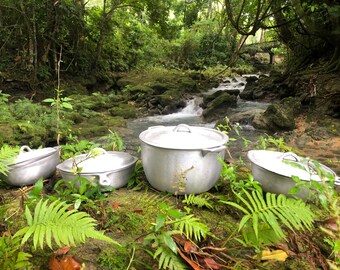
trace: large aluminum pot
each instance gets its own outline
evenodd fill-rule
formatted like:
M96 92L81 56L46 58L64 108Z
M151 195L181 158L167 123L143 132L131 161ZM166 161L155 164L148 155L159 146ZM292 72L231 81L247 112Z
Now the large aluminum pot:
M60 162L59 151L58 151L60 147L51 147L33 150L26 146L22 146L16 159L12 162L8 164L9 170L8 175L1 175L2 179L9 184L15 186L20 186L31 185L35 183L39 178L47 178L53 175L56 171L56 167Z
M71 158L58 165L57 168L60 172L63 179L68 180L72 180L77 177L80 176L100 184L102 186L110 186L114 188L120 188L126 185L138 159L126 152L108 151L101 149L99 154L93 155L92 153L79 155L74 158ZM81 171L78 174L77 171Z
M321 182L320 176L316 172L314 165L305 158L299 156L291 152L285 153L275 151L263 150L250 150L247 155L251 163L252 174L253 174L255 180L261 183L264 191L272 193L289 195L289 191L296 185L296 181L292 180L292 176L297 176L300 180L308 182L313 181ZM300 191L296 194L293 195L303 199L308 199L311 195L310 190L306 187L300 185ZM320 164L323 170L336 179L335 184L339 186L340 182L334 171L322 164ZM325 180L328 181L327 177Z
M226 146L229 137L223 133L213 129L202 127L197 127L181 124L177 126L154 126L142 132L139 136L141 143L141 155L143 167L148 181L152 186L161 191L166 191L175 194L195 194L207 191L214 186L219 178L222 167L217 157L224 158Z

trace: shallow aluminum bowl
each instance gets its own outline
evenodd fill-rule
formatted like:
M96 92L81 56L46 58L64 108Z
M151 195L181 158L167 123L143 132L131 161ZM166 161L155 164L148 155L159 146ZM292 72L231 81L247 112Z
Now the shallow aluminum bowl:
M35 183L39 178L47 178L52 176L56 172L56 167L60 162L59 151L58 153L59 147L50 148L45 148L33 150L27 146L23 146L20 150L17 158L13 162L8 164L9 170L8 175L1 175L1 179L2 179L9 184L15 186L20 186L31 185Z
M289 191L295 186L296 182L292 180L292 176L296 176L303 181L310 182L311 180L320 182L322 181L313 168L306 163L305 159L293 153L284 153L275 151L261 150L250 150L247 155L251 163L252 173L256 181L260 182L264 191L272 193L289 195ZM310 190L306 187L301 186L300 191L296 194L293 195L303 199L307 199L311 196ZM339 180L334 171L322 164L320 164L322 168L336 178L335 185L340 185ZM293 163L297 164L295 167Z
M102 186L110 186L114 188L120 188L126 185L138 159L126 152L108 151L103 150L102 154L96 156L87 154L79 155L74 158L70 158L57 166L63 179L68 180L72 180L79 176L98 183ZM80 169L80 173L75 173L76 169Z

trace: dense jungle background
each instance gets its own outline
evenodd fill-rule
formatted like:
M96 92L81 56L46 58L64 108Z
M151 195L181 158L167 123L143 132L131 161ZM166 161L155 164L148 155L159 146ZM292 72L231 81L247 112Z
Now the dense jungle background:
M278 199L278 209L269 213L266 203L276 205L276 196L264 201L261 189L252 179L248 166L241 161L249 148L261 147L285 151L297 150L300 154L319 160L340 175L340 3L336 0L76 0L0 0L0 166L0 174L8 173L5 161L18 151L9 149L24 145L34 148L61 145L63 160L100 146L109 150L127 151L139 156L139 142L131 130L132 121L142 117L175 113L186 107L188 102L199 95L203 121L220 128L231 137L219 184L211 192L190 196L169 195L149 187L139 160L127 188L102 193L100 187L85 183L82 190L65 182L58 182L60 175L39 181L35 186L14 188L1 181L0 210L0 268L9 269L269 269L339 269L340 235L339 201L336 187L312 185L313 200ZM236 107L239 99L267 104L265 109L259 108L225 117ZM239 125L251 125L253 133L259 132L264 136L252 137L257 142L250 142L248 138L240 138ZM225 83L239 83L245 90L207 92ZM81 216L73 217L72 223L66 223L67 216L77 212L94 219L80 225ZM84 235L79 235L74 228L83 226ZM51 224L47 213L57 215ZM58 222L68 231L63 233ZM63 201L67 206L51 202Z

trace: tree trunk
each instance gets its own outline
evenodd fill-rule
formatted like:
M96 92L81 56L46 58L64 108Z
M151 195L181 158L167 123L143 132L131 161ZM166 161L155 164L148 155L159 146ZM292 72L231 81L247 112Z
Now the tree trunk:
M103 7L102 14L101 23L99 31L100 31L96 49L96 54L94 59L93 68L96 68L97 63L101 56L102 51L103 43L105 32L105 26L107 18L106 8L107 6L107 1L105 0L103 0Z
M26 66L27 70L31 72L31 79L34 83L37 79L37 45L36 32L35 11L35 5L34 0L32 0L32 9L30 13L26 9L23 1L20 1L20 6L23 16L26 27L27 34L28 40L28 57L27 62L28 62ZM27 17L31 14L32 17Z
M248 35L242 35L238 42L236 49L234 50L230 60L229 62L229 66L232 67L235 65L239 57L240 50L241 50L245 42L248 37Z

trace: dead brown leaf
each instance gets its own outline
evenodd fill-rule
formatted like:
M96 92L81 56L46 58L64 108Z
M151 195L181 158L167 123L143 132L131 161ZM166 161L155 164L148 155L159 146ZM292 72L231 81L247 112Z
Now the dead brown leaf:
M69 245L64 247L56 251L50 258L49 264L48 266L49 270L82 270L83 268L82 262L79 259L72 255L66 255L70 249Z

